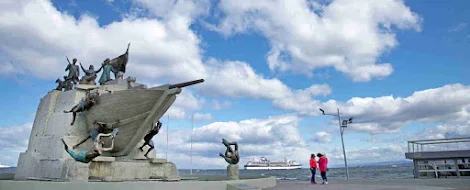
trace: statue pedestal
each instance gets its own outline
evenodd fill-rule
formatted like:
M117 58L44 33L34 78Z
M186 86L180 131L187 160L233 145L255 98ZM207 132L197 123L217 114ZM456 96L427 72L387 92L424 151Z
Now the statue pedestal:
M227 176L228 180L238 180L239 178L239 168L238 164L231 164L227 166Z
M147 160L130 160L109 162L105 162L95 161L91 162L90 167L89 177L96 179L99 179L107 181L123 181L130 180L149 179L178 180L177 171L175 164L166 161L166 159L149 159Z
M109 181L116 180L156 179L171 180L179 180L177 168L174 164L164 159L156 159L156 154L155 149L149 152L148 156L150 159L143 156L147 151L149 147L147 146L141 152L138 148L145 142L143 140L137 141L131 145L129 153L122 156L114 156L110 153L106 152L89 163L83 163L75 161L65 150L61 140L62 138L70 148L81 140L87 138L89 134L89 125L86 120L87 112L77 114L75 125L70 125L72 118L72 114L62 112L70 109L86 96L86 91L90 89L95 89L95 86L78 85L77 89L65 92L55 91L50 91L46 96L41 99L33 126L32 128L27 151L20 154L15 176L15 180L43 179L73 181L87 181L90 179L100 179ZM91 140L88 140L73 151L77 153L81 151L88 151L93 145ZM113 86L104 86L103 89L117 89ZM122 128L122 131L127 130L131 131L136 129ZM143 133L135 139L143 139ZM115 146L122 143L117 140Z

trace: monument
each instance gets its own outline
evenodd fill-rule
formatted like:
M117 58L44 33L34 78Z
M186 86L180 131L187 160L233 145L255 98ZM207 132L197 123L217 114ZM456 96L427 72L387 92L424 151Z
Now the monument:
M235 142L228 142L227 140L223 139L222 140L222 144L224 144L226 148L225 154L219 153L219 157L220 156L225 159L225 161L229 164L227 167L227 176L228 180L238 180L239 178L239 167L238 165L239 159L238 144ZM231 147L231 145L234 145L235 149L234 151Z
M132 189L136 190L145 189L238 189L262 189L276 186L276 177L243 178L240 180L238 163L240 159L238 152L238 144L221 139L226 148L225 154L219 154L230 164L227 168L227 180L220 181L217 177L213 180L193 178L187 178L179 175L175 164L161 158L156 158L155 146L151 139L158 134L163 124L159 120L171 106L184 87L204 82L203 79L176 84L170 84L149 88L143 84L136 83L136 78L131 76L124 78L129 57L129 44L125 53L113 59L106 58L101 67L96 71L92 65L87 71L81 64L77 65L77 58L73 58L73 62L69 62L65 70L69 75L63 76L64 80L56 79L57 87L49 91L40 101L30 136L27 150L19 155L16 171L13 175L0 176L0 189L62 189L66 188L71 189ZM163 183L155 181L180 181L189 180L184 182ZM80 77L80 67L85 75ZM113 182L126 181L123 183L113 183ZM104 181L99 184L95 181Z
M87 181L91 179L110 181L117 181L147 179L159 179L169 181L180 180L175 164L169 162L165 159L157 158L153 144L149 139L158 133L161 126L159 120L174 102L183 87L203 82L203 79L177 84L160 86L149 88L145 85L137 83L134 77L123 78L129 57L129 44L125 53L111 60L107 59L100 69L96 71L91 65L87 71L80 65L85 74L79 81L79 69L76 58L69 62L65 71L69 72L63 81L57 79L58 87L48 92L40 101L32 129L27 150L19 155L18 165L14 178L20 180L40 179L68 181ZM100 86L96 86L97 73L101 71ZM110 76L110 72L114 72L114 80Z

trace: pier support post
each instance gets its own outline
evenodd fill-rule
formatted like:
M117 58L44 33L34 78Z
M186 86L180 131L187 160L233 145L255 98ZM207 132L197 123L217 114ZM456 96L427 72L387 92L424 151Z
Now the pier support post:
M454 160L455 168L457 177L461 178L460 177L460 174L457 161L459 160L455 159Z
M419 178L420 177L419 174L419 166L418 162L420 161L417 160L413 160L414 168L413 173L415 178Z

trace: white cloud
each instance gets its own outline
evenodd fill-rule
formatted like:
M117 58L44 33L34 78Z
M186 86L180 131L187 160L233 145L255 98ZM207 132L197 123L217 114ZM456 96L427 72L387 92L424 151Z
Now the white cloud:
M468 138L470 135L470 121L465 124L461 123L453 124L446 124L440 125L433 127L427 128L423 130L418 132L414 135L413 135L408 139L413 140L421 140L440 139L463 138ZM425 144L420 147L420 149L427 151L463 150L467 150L470 146L470 142L457 142L459 143L454 143L432 144Z
M194 18L203 15L207 14L210 8L210 0L186 0L182 1L174 0L134 0L135 3L141 7L148 10L150 14L157 17L161 17L164 19L177 15L182 16L189 18Z
M214 99L213 101L212 99L211 105L212 103L212 108L216 110L227 109L231 107L232 105L232 103L228 101L218 101Z
M14 67L12 63L11 62L7 62L5 63L1 63L0 66L0 74L8 74L14 72Z
M259 32L269 40L272 49L267 53L267 62L271 70L290 71L311 75L313 70L324 67L333 67L338 71L348 74L355 81L368 81L374 78L382 78L391 74L393 70L391 63L377 63L381 54L397 46L398 42L392 29L392 25L399 29L414 29L420 32L420 24L422 19L401 1L388 0L382 1L352 0L336 0L324 6L318 3L304 0L296 1L282 0L270 1L266 0L254 1L246 1L226 0L219 3L218 7L226 16L221 18L217 25L206 24L209 28L220 32L226 36L253 31Z
M174 103L169 109L166 113L165 116L166 118L169 114L171 119L186 119L186 116L190 115L191 112L202 109L204 104L205 104L205 100L201 97L197 97L191 90L192 89L184 89L177 97Z
M113 22L108 25L100 27L94 18L84 15L78 20L68 14L59 12L49 1L38 1L33 0L18 2L13 1L2 3L0 14L0 31L1 49L0 58L12 58L14 68L13 72L24 72L39 77L51 79L66 75L64 71L66 64L65 56L71 58L75 57L86 66L90 64L99 65L107 57L113 58L125 52L127 43L131 41L130 54L128 66L128 75L138 76L138 80L170 79L170 82L192 80L201 78L205 73L201 60L199 46L200 40L189 27L193 19L184 15L172 14L162 20L142 18L125 18L120 22Z
M464 122L469 118L470 98L468 95L470 92L470 87L459 84L447 85L442 87L414 92L411 96L405 98L388 96L376 98L352 98L345 104L343 110L349 115L354 117L357 122L364 123L377 133L381 130L388 130L393 131L403 126L403 124L414 122L430 123L437 122Z
M299 118L293 115L283 115L279 116L274 116L264 119L251 119L239 121L217 122L193 129L193 143L192 147L194 159L213 161L215 165L209 162L205 163L198 163L201 168L225 168L226 164L224 160L218 156L220 151L222 153L226 150L221 139L224 138L229 141L236 141L239 146L241 160L239 164L244 164L249 160L256 157L266 156L273 160L281 160L285 158L295 159L307 165L307 158L310 153L308 146L304 140L300 135L298 128ZM180 168L187 168L191 149L191 130L183 129L178 130L170 130L169 137L169 155L187 155L187 159L182 156L178 156L177 160L182 160L181 164ZM166 146L166 130L162 130L154 139L156 146L158 157L164 157Z
M165 118L169 116L172 119L181 120L186 119L186 113L182 108L175 106L171 106L173 107L170 107L163 117L165 117Z
M434 139L457 138L470 137L470 124L468 123L466 124L458 124L454 125L450 124L439 125L435 127L429 128L427 128L424 132L418 133L420 134L411 139L413 140L417 140Z
M276 78L268 79L256 73L247 63L238 61L220 61L213 59L207 60L208 68L208 72L212 74L209 76L204 84L198 86L202 94L215 96L236 97L249 97L257 99L261 98L264 99L272 99L284 96L286 94L290 93L290 89L286 85Z
M315 142L324 143L329 143L331 142L333 137L332 136L330 133L324 132L317 132L313 138L311 139Z
M353 124L348 125L348 130L352 130L371 133L371 134L390 133L400 132L400 128L407 124L414 123L455 122L465 122L470 116L470 86L459 84L452 84L436 88L418 91L407 97L395 97L391 96L373 97L354 97L345 102L340 102L333 100L321 102L310 97L306 96L302 98L288 98L275 100L273 104L283 109L290 110L305 115L316 116L320 115L319 107L330 113L336 113L336 108L340 108L342 115L350 117L354 117Z
M295 90L290 88L277 78L266 78L263 76L256 73L247 63L238 61L219 61L215 59L211 59L207 61L207 71L212 74L206 78L206 82L196 87L197 91L204 95L213 96L229 97L236 98L247 97L255 99L262 99L271 100L277 106L283 108L290 108L287 106L296 105L303 105L303 102L310 104L313 96L325 96L331 94L332 90L328 84L314 84L307 88Z
M20 152L24 152L27 148L29 140L30 132L31 132L32 124L28 123L23 125L18 126L0 127L0 152L3 152L0 155L0 161L4 164L12 166L16 166L17 160L18 162L18 157Z
M209 113L195 113L194 116L194 120L198 120L203 121L201 120L209 121L214 120L213 116Z
M328 85L324 84L322 85L313 85L307 89L301 90L297 90L292 93L286 95L286 96L278 98L273 100L273 105L286 110L296 111L299 115L311 115L313 110L318 110L319 106L321 102L312 98L315 95L327 95L331 93L331 89Z
M298 126L299 118L293 115L283 116L271 117L267 119L255 119L243 120L239 122L215 122L205 126L195 129L195 140L200 141L219 142L222 137L232 141L237 141L240 143L259 143L263 142L267 143L278 142L283 142L285 146L294 144L297 145L305 145L305 143L298 132Z
M449 28L449 32L457 32L462 30L468 27L468 24L466 23L458 23L460 24L453 25L453 26Z
M96 20L90 16L84 15L78 20L68 14L59 12L49 1L30 0L18 2L5 2L0 9L0 40L2 40L0 57L4 63L8 60L13 60L14 64L2 65L2 72L17 73L22 73L48 79L55 79L66 74L63 70L67 63L64 56L75 57L86 67L90 64L99 65L105 58L117 56L124 53L127 43L131 41L129 62L126 75L136 76L138 81L151 84L179 82L204 78L206 82L196 85L194 92L210 96L241 97L274 100L282 98L293 99L298 95L305 99L309 96L326 95L331 93L330 87L325 84L312 86L303 90L292 90L277 78L267 78L257 73L247 63L238 61L220 61L210 57L206 63L201 62L202 52L199 46L201 40L189 27L197 15L203 14L207 6L205 2L181 1L169 4L172 8L163 13L155 9L159 2L141 1L135 4L145 7L157 15L166 15L160 19L139 18L125 18L119 22L113 22L105 26L99 26ZM186 88L175 103L175 107L169 110L179 117L184 117L184 112L200 109L199 101L193 101L195 95L184 95Z

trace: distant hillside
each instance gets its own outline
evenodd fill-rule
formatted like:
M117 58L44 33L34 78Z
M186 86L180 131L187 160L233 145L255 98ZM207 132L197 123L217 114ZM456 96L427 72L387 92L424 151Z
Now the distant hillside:
M377 166L394 165L399 165L403 166L404 165L408 165L412 166L413 164L413 162L412 161L408 161L404 160L405 161L395 161L381 162L366 164L362 164L365 166Z

